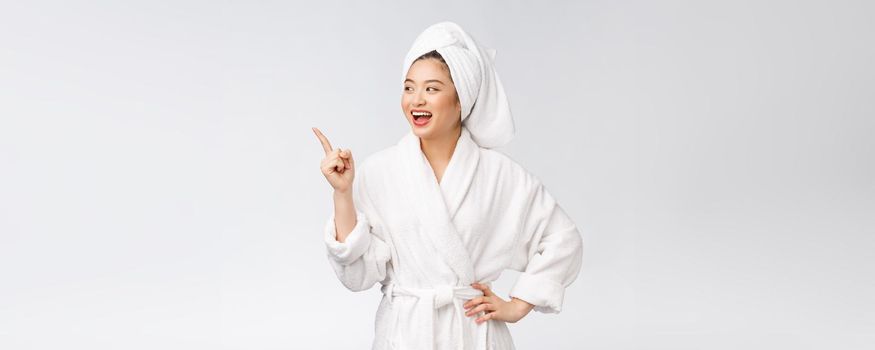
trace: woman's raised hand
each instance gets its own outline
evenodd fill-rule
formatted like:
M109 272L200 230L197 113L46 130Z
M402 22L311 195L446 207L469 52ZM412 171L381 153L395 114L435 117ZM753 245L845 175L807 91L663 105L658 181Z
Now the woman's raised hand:
M350 150L333 149L327 138L323 135L319 129L314 127L313 130L322 145L326 156L322 159L320 168L323 174L336 192L348 192L352 187L354 175L354 161Z

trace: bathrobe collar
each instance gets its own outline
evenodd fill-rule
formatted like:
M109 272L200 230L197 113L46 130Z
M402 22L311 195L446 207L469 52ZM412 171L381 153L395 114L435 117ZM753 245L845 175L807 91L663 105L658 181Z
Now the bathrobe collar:
M412 131L407 134L399 141L400 161L406 172L400 185L408 187L405 192L410 194L407 199L416 216L417 225L430 240L447 265L455 272L461 285L468 285L476 281L470 255L452 221L468 191L475 174L481 149L472 139L469 131L463 126L453 154L439 184L430 164L421 149L420 140Z

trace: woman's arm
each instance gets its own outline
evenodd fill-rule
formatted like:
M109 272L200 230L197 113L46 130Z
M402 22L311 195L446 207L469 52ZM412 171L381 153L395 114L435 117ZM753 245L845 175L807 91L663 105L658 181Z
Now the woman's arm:
M582 238L576 226L538 179L525 172L518 188L523 188L524 198L520 200L521 209L524 213L520 222L519 235L513 252L509 252L514 258L509 268L523 272L510 292L511 301L506 301L493 293L488 287L476 283L471 286L484 291L484 296L475 298L465 303L466 316L475 316L483 310L486 314L477 318L475 322L480 323L490 319L512 323L516 322L533 310L541 312L560 312L565 288L574 281L580 269L582 260Z
M356 209L356 202L366 211L373 213L373 207L369 205L366 194L367 190L363 176L355 178L355 164L350 150L332 149L328 140L317 128L312 128L322 146L326 156L321 163L320 169L334 190L334 211L325 227L324 236L330 263L344 286L353 291L369 290L377 281L385 280L387 264L391 256L389 247L385 242L371 232L371 225L365 213Z
M327 180L334 190L333 195L334 202L336 230L337 234L336 239L340 242L344 242L356 224L356 211L353 198L352 189L355 173L355 163L350 150L333 149L328 139L319 129L314 127L312 130L321 144L325 153L325 157L321 161L320 169Z
M387 275L387 266L391 257L390 248L384 239L374 232L368 214L375 217L376 213L367 195L366 175L368 170L363 169L356 180L351 197L344 198L342 194L340 200L335 201L336 209L326 224L324 238L330 263L343 285L353 291L360 291L369 289L376 283L385 279ZM340 218L339 215L348 215L353 218ZM346 235L341 233L347 231Z
M334 200L334 204L336 236L336 241L343 243L356 225L357 216L352 193L348 190L345 191L335 190L333 196Z
M539 180L533 178L534 188L528 213L523 222L522 233L518 254L514 254L517 259L511 267L522 272L508 295L527 301L535 306L533 310L546 313L557 313L561 311L565 290L577 277L581 268L582 261L583 239L576 225Z

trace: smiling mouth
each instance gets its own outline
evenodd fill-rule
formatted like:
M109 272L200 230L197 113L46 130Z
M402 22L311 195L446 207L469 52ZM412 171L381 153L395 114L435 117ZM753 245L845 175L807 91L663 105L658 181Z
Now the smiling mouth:
M419 121L420 119L424 118L426 119L431 118L432 114L430 112L426 111L411 111L411 114L415 121Z
M430 112L422 110L412 110L411 115L413 118L413 124L417 126L422 127L426 125L429 121L432 116Z

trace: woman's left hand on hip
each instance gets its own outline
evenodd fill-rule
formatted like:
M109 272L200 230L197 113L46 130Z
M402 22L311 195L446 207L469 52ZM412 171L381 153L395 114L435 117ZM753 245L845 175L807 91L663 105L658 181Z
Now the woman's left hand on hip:
M466 316L474 316L483 311L487 313L474 321L479 324L488 320L494 320L515 323L524 317L533 309L534 305L517 298L513 298L508 302L493 293L488 286L477 283L473 283L471 286L476 289L481 290L484 294L483 296L474 298L468 301L463 305L466 310Z

